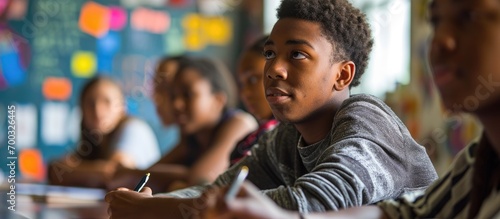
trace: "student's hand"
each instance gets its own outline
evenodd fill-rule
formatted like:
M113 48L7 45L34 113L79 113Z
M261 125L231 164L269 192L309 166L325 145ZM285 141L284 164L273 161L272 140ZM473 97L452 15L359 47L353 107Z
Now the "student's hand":
M298 218L298 215L284 210L275 204L272 200L261 194L259 190L253 185L245 182L239 192L238 197L226 203L224 196L228 188L224 188L216 191L216 203L209 205L203 216L204 219L237 219L241 218L250 219L291 219Z
M109 192L105 197L105 201L109 203L108 212L110 219L123 219L148 218L161 217L160 215L156 215L152 212L155 208L155 205L150 203L153 201L152 190L148 187L144 187L141 192L136 192L132 190L124 188L119 188L116 190Z

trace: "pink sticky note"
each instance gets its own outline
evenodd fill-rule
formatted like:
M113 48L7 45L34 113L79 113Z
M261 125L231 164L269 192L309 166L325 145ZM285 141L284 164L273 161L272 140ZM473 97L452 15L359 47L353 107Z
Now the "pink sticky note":
M7 1L9 0L0 0L0 14L4 14L3 13L7 5Z
M116 31L121 30L126 26L127 22L127 14L126 10L120 7L116 6L111 6L110 8L109 6L110 20L110 29Z
M153 22L151 22L149 26L149 30L153 33L155 33L160 34L165 32L169 29L170 25L170 18L169 14L166 13L161 11L151 12L151 17Z
M166 32L170 26L170 15L162 11L158 11L140 7L136 9L132 12L131 21L132 27L137 30L141 30L146 31L153 33L160 34Z

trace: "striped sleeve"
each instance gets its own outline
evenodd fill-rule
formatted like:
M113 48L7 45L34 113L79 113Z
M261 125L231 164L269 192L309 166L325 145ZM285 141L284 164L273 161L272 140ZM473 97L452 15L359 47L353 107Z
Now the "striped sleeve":
M473 144L460 152L451 167L451 170L445 175L436 181L426 190L424 194L417 197L403 196L395 200L388 200L378 203L378 206L381 207L390 218L443 218L463 218L467 217L467 211L469 200L469 195L472 183L472 167L474 162L473 153L477 144Z

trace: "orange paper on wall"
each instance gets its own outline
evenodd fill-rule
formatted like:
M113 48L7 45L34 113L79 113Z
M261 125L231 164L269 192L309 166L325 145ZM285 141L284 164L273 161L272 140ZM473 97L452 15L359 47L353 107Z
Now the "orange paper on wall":
M44 180L46 173L46 169L43 162L42 156L39 150L35 149L25 149L20 151L19 156L19 166L22 176L31 179L42 182Z
M82 31L97 38L104 35L109 31L110 19L110 12L107 7L91 1L87 1L82 7L79 20L79 26Z
M69 99L71 95L72 91L72 85L70 81L66 78L60 78L48 77L43 83L42 91L45 98L49 100L55 100L64 101Z

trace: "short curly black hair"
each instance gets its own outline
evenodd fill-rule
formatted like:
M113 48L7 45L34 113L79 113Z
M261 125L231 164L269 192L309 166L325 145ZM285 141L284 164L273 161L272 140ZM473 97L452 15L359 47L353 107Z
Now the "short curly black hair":
M332 44L334 51L332 55L332 61L350 60L354 62L357 70L350 87L354 87L360 84L360 79L364 72L368 64L369 59L369 55L372 49L373 41L371 34L371 30L365 14L355 7L347 0L283 0L277 10L277 19L289 18L293 18L317 22L321 24L323 34Z

